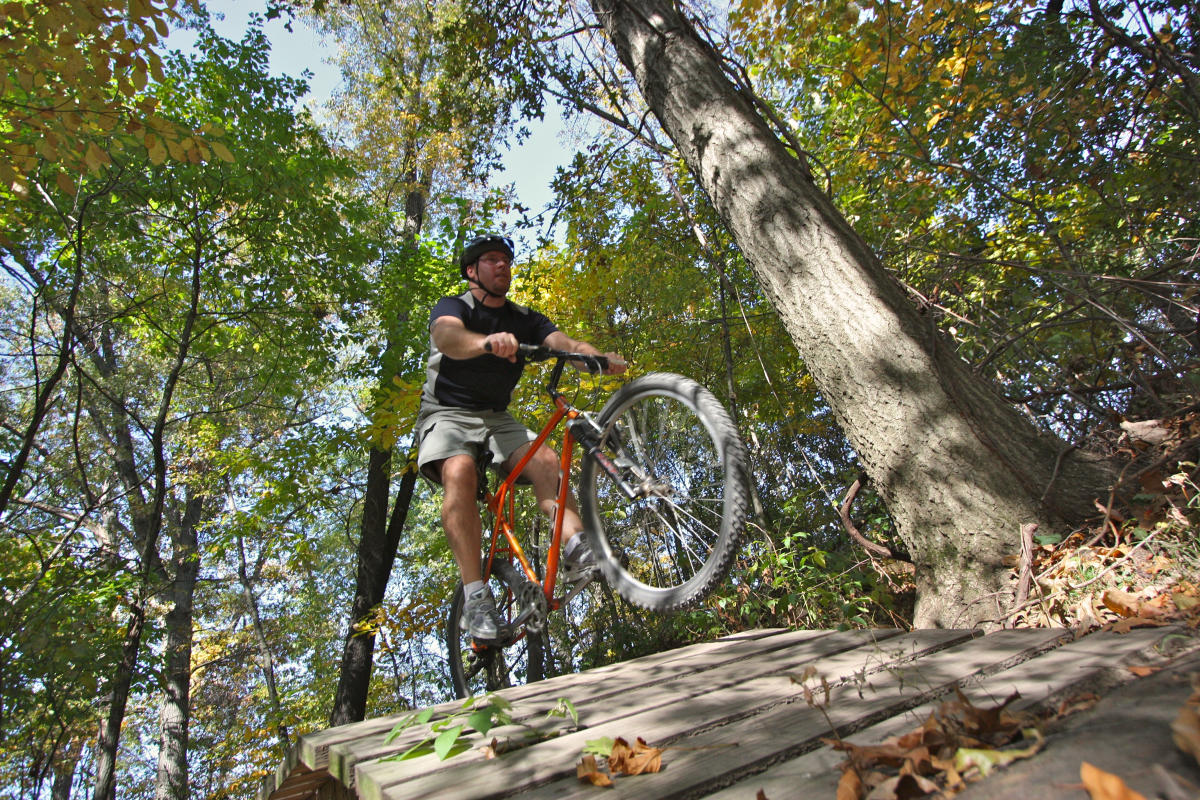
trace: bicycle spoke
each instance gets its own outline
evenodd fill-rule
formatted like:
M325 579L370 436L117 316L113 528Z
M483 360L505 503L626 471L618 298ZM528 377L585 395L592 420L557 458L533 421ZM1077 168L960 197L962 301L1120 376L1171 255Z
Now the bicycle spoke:
M625 482L636 494L632 501L602 472L584 462L583 491L590 524L602 531L609 567L605 574L627 598L651 608L674 608L698 600L728 566L739 542L745 507L744 489L740 484L744 454L730 419L705 389L678 375L649 375L640 387L637 380L618 393L600 415L600 425L613 462L620 465Z
M493 645L478 647L473 643L462 616L464 600L461 584L453 600L447 626L447 643L451 678L457 696L477 695L536 680L543 678L544 653L533 649L541 646L538 638L525 631L507 646ZM509 626L520 612L512 586L524 580L509 563L497 561L493 566L493 572L487 579L502 620Z

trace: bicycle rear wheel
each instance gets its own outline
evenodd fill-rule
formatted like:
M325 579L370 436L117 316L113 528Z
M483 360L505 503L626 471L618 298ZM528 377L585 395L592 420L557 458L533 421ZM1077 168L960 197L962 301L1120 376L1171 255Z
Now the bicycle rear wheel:
M523 629L513 631L507 642L500 645L477 645L470 635L464 620L465 592L460 580L453 597L446 621L446 639L449 671L455 696L461 698L537 681L544 677L547 652L544 633L535 634ZM515 591L525 579L511 563L497 560L487 581L492 592L501 618L510 628L519 611Z
M614 394L597 417L603 451L616 463L626 483L638 491L634 500L624 494L610 475L591 458L582 459L580 496L585 525L606 580L627 601L654 611L675 611L697 603L725 578L741 543L748 506L745 448L731 419L714 395L695 381L671 373L652 373L632 381Z

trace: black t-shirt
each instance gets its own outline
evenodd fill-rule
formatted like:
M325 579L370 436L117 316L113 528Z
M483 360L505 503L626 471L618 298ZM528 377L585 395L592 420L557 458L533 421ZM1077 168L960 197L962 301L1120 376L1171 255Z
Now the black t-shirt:
M465 408L475 410L502 410L506 408L524 367L524 357L519 355L516 363L488 354L468 359L453 359L441 353L431 339L430 354L422 397L423 413L440 408ZM485 335L498 332L512 332L521 343L539 345L558 328L543 314L508 301L501 307L493 308L485 305L468 292L456 297L444 297L435 305L431 314L430 327L438 317L448 316L460 319L468 330Z

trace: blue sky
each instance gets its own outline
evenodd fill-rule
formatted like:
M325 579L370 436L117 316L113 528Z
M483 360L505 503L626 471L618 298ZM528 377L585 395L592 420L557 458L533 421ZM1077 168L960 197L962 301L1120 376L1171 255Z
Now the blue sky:
M573 152L560 143L561 126L556 107L552 103L547 106L546 121L530 126L531 136L519 146L514 146L504 157L505 172L496 177L496 184L515 183L518 199L536 213L550 202L552 195L549 186L557 167L568 162ZM306 69L314 73L310 78L310 104L316 114L320 105L336 89L339 79L336 68L326 62L334 50L323 43L322 38L301 21L296 21L289 32L281 20L271 20L263 28L272 45L270 64L273 73L299 78ZM261 0L209 0L205 4L214 17L214 26L219 34L227 38L239 39L244 31L251 12L265 16L266 2ZM172 33L170 46L186 47L186 32ZM219 13L225 16L224 20L215 19Z

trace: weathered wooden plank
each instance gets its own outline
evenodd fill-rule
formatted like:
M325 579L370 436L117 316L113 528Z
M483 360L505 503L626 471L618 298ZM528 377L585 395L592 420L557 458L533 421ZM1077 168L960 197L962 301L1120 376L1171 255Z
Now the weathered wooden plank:
M814 662L835 682L875 674L899 662L904 663L921 654L974 635L970 632L923 631L880 642L872 640L868 632L843 632L777 653L775 658L754 660L730 666L737 679L718 688L686 678L640 689L637 703L625 706L623 715L594 725L586 718L587 729L554 739L500 759L482 762L465 754L458 765L432 774L413 774L411 769L397 769L395 764L361 764L358 769L359 800L395 800L408 797L477 798L500 796L570 775L569 790L580 788L574 782L574 765L585 740L605 736L642 736L653 742L670 741L696 730L730 724L770 709L792 704L803 692L787 672ZM856 641L858 646L836 647L837 642L848 645ZM652 788L646 796L657 796Z
M1063 695L1087 688L1090 683L1154 646L1164 635L1161 631L1141 629L1126 635L1097 633L1067 644L978 681L964 683L963 692L975 705L997 704L1016 691L1022 697L1009 708L1020 710L1056 701ZM827 747L822 748L776 765L761 773L751 775L724 789L704 796L712 800L736 800L755 797L760 789L771 799L802 796L813 797L833 797L841 773L839 767L845 755ZM875 744L915 729L939 706L939 698L843 738L855 744Z
M651 730L646 738L651 744L673 746L667 768L660 773L619 780L604 796L614 798L692 798L750 771L757 771L774 762L813 750L834 729L854 728L902 713L904 709L938 694L970 675L999 668L1020 657L1033 655L1062 638L1062 631L1013 631L973 640L866 675L837 664L840 656L815 662L814 666L827 681L837 680L828 705L824 704L821 687L815 679L808 684L815 687L815 707L802 700L766 707L749 717L734 718L727 724L712 725L694 734L685 729L680 736L661 736L661 730ZM521 796L529 799L591 797L590 787L579 783L571 773ZM777 683L768 690L779 692L787 689ZM786 797L801 797L792 786Z
M694 644L592 669L582 673L563 675L535 683L503 690L500 694L514 704L539 697L558 696L563 685L580 688L596 686L603 695L614 694L630 686L644 682L643 674L651 670L659 670L662 676L674 676L702 670L735 660L753 657L802 642L829 635L829 631L810 630L794 631L777 630L769 635L724 637L713 641Z
M701 643L591 670L585 673L563 675L530 685L503 690L500 694L514 704L541 696L561 697L564 684L576 687L581 693L594 684L605 684L605 694L618 692L638 682L637 671L671 663L671 671L684 672L702 669L708 664L750 657L802 641L827 635L826 631L788 631L784 629L763 629L744 632L710 642ZM342 746L343 751L359 739L380 740L398 723L412 712L404 712L328 729L301 736L295 747L298 762L312 769L330 768L330 747ZM331 772L348 786L353 786L353 764L343 762L332 767ZM460 709L463 701L455 700L433 706L437 717ZM402 752L417 741L414 735L396 741L393 752Z
M710 671L733 664L742 665L747 659L758 658L804 643L830 637L833 633L825 631L777 631L770 635L729 637L647 656L577 674L567 675L525 686L504 690L498 693L512 704L515 723L539 723L562 697L571 700L579 711L591 706L607 708L610 713L620 713L621 703L630 702L630 693L652 681L657 684L681 679L703 672L708 686L714 681L732 682L744 676L740 666L714 677ZM342 727L338 740L325 742L325 766L343 785L356 786L355 765L365 760L403 752L420 741L424 733L415 729L386 745L383 737L402 716L388 718L388 728L370 723ZM437 707L443 712L460 709L462 700ZM877 639L895 636L898 630L875 632ZM512 735L514 731L502 729L490 735ZM846 647L835 637L830 642L833 647ZM614 698L625 698L615 705Z
M352 799L352 795L344 793L339 795L337 786L329 786L336 783L326 770L307 771L300 767L277 786L273 786L262 796L270 800L308 800L319 797L340 798Z
M978 783L973 784L959 796L964 800L1003 800L1016 797L1026 800L1056 800L1064 796L1063 787L1080 782L1080 767L1084 761L1121 777L1130 789L1148 798L1200 798L1200 767L1194 757L1179 750L1172 740L1172 723L1192 692L1191 678L1200 668L1200 654L1194 653L1177 655L1163 670L1147 677L1134 679L1105 694L1094 707L1047 727L1045 750L1032 760L1018 762ZM1196 647L1195 631L1184 629L1192 641L1187 646Z

